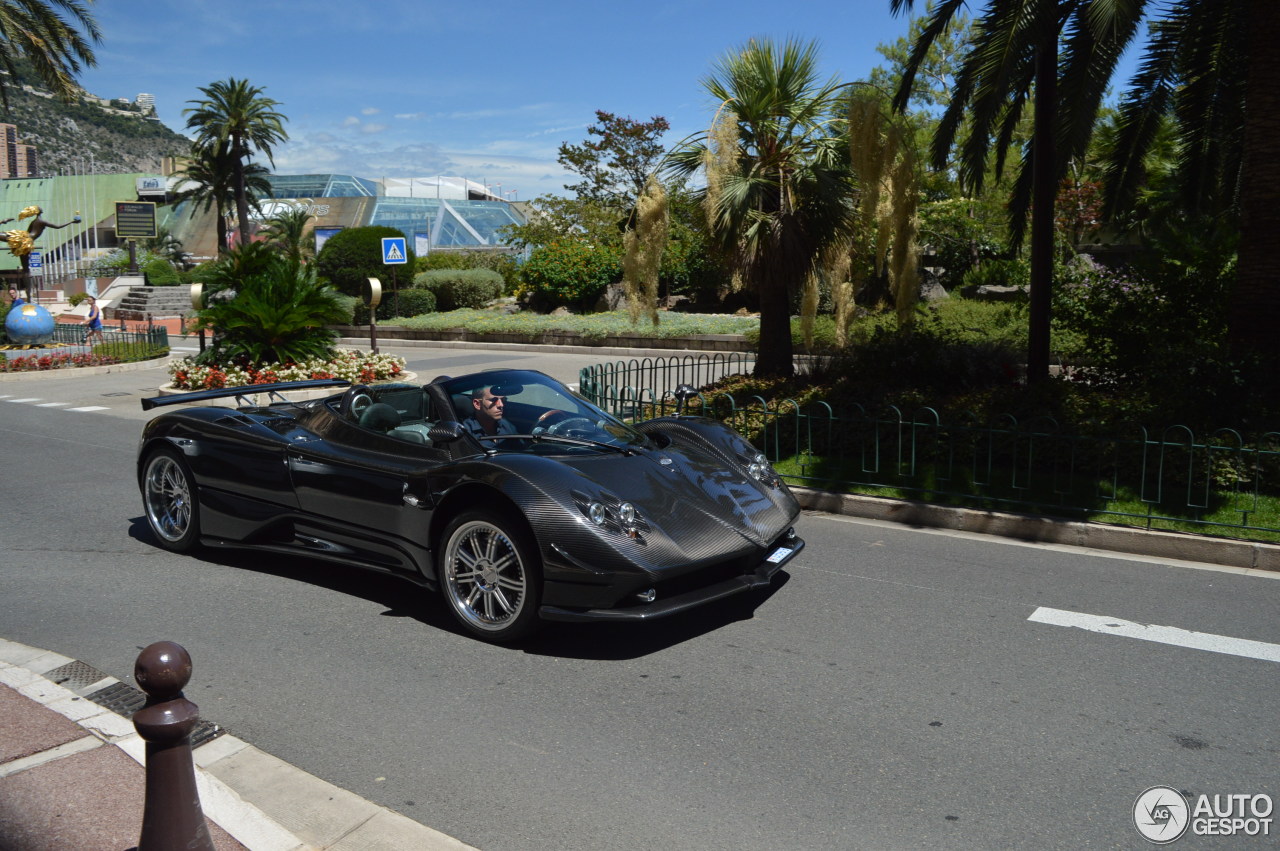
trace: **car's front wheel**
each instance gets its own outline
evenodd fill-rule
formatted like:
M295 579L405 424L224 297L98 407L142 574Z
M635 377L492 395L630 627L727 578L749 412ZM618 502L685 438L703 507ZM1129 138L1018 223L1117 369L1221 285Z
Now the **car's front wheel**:
M509 642L525 637L538 625L537 612L541 591L541 570L536 548L520 524L498 513L485 510L471 510L461 514L450 522L443 535L444 544L439 569L440 585L453 613L461 625L471 633L492 641Z
M142 491L147 522L161 547L176 552L187 552L198 544L200 531L199 507L193 479L186 464L177 452L167 448L159 448L149 455L143 468Z

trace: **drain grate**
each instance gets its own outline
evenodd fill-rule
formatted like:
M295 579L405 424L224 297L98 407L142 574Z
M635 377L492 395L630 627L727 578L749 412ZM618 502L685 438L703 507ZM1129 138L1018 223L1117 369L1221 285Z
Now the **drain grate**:
M123 682L118 682L85 696L91 701L126 718L131 718L135 712L145 706L147 698L144 692ZM195 748L226 732L215 723L201 719L190 735L191 746Z
M104 673L80 661L76 660L46 673L45 678L70 690L77 691L100 681L109 676Z
M140 690L123 682L117 682L86 696L86 698L101 706L125 717L131 717L133 713L144 706L146 702L146 695Z

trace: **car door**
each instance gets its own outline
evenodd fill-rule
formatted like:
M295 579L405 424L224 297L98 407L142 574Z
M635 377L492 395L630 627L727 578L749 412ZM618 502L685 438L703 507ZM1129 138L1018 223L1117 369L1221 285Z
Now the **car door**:
M287 454L288 467L300 510L299 532L314 538L313 547L337 546L352 549L351 557L391 570L410 569L424 562L430 506L427 474L442 461L442 452L428 445L374 432L337 419L320 440L289 447Z

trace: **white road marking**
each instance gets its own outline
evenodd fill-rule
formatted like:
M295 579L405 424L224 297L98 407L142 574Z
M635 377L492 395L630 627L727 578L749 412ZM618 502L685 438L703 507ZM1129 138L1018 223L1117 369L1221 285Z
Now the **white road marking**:
M7 399L8 402L13 403L27 403L36 402L40 401L39 397L28 397L26 398L11 398Z
M86 407L67 408L66 411L83 412L91 412L105 410L109 409L105 406L84 406Z
M1201 650L1275 662L1280 662L1280 645L1257 641L1192 631L1173 627L1133 622L1115 618L1043 607L1039 607L1029 616L1028 621L1067 627Z
M43 403L36 406L38 407L58 407L66 405L70 403L62 402L52 402L48 403Z

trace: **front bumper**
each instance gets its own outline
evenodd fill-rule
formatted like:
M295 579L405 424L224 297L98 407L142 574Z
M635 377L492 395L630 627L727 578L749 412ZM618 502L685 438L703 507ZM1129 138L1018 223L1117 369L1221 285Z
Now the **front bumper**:
M772 549L767 557L752 571L663 599L659 598L650 603L624 607L580 610L546 605L540 607L539 614L542 619L552 621L583 622L591 621L636 622L653 620L674 615L732 596L770 585L775 575L804 548L805 542L800 537L794 537Z

